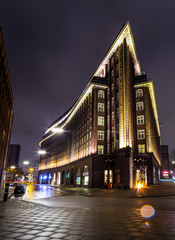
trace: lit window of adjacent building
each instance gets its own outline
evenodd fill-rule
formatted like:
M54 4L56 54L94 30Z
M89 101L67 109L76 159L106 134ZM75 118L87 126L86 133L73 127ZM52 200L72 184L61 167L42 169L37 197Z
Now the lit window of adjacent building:
M103 112L104 112L104 104L102 103L98 103L98 111Z
M141 125L144 124L144 115L139 115L141 116L137 116L137 125Z
M98 117L98 125L100 126L104 126L104 117Z
M104 91L100 90L98 92L98 98L104 98Z
M136 105L136 109L137 111L142 110L144 109L144 105L143 102L137 102Z
M103 154L104 152L104 146L102 145L98 145L98 154Z
M143 128L142 130L138 130L137 133L137 138L140 139L145 139L145 130Z
M141 89L137 89L136 93L136 97L142 97L143 95L143 90Z
M98 131L98 140L104 140L104 131Z
M138 153L145 153L145 144L141 144L139 145L138 146Z

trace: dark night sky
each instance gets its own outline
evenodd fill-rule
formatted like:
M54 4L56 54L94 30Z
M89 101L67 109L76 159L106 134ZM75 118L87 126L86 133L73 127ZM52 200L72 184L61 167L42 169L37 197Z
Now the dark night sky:
M38 158L36 152L39 148L38 143L48 126L50 124L70 107L79 96L94 72L123 25L129 20L130 22L142 71L145 71L150 78L154 81L159 118L159 120L162 124L161 133L162 144L168 144L170 149L175 148L174 140L175 138L175 113L174 109L175 97L175 82L174 78L175 62L175 0L162 1L158 0L149 0L145 1L135 0L111 1L101 0L87 0L89 1L67 0L63 1L59 0L19 0L15 1L11 0L0 0L0 21L3 31L14 97L14 121L11 142L12 143L21 145L21 152L20 161L28 160L32 162Z

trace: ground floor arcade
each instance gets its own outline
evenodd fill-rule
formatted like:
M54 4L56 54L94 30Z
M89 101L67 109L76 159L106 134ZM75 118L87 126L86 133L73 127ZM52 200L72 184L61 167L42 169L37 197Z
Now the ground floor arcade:
M48 169L44 170L40 170L38 176L38 183L42 184L63 185L68 185L84 187L111 188L126 188L126 189L134 187L139 181L147 185L151 185L155 183L159 180L159 171L160 167L152 154L136 155L132 154L131 149L127 148L113 154L97 155L91 156L68 164L57 168Z

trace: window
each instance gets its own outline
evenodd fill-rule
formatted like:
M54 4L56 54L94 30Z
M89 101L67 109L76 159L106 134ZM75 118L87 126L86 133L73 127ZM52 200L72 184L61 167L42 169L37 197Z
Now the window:
M104 91L100 90L98 92L98 98L104 98Z
M143 95L143 90L142 89L138 89L136 92L136 97L142 97Z
M104 117L98 117L98 125L100 126L104 126Z
M139 115L141 116L137 116L137 125L141 125L144 124L144 115Z
M98 131L98 140L104 140L104 131Z
M102 103L98 103L98 111L103 112L104 112L104 104Z
M142 130L138 130L137 133L137 138L140 139L145 139L145 130L143 128Z
M143 110L144 108L143 102L137 102L136 105L136 110L139 111L139 110Z
M142 145L138 145L138 153L145 153L145 144L140 144Z
M98 145L98 154L103 154L104 152L104 146L102 145Z

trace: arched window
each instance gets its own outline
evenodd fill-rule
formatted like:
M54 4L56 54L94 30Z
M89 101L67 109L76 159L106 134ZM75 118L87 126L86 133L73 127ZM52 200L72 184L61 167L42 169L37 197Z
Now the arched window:
M138 89L136 92L136 97L142 97L143 95L143 90L142 89Z
M104 98L104 91L100 90L98 92L98 98Z
M80 185L81 183L81 171L79 166L76 173L76 185Z

